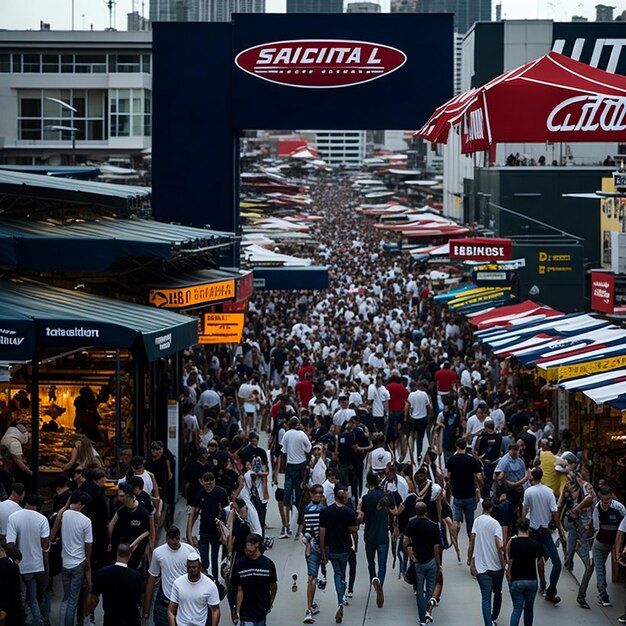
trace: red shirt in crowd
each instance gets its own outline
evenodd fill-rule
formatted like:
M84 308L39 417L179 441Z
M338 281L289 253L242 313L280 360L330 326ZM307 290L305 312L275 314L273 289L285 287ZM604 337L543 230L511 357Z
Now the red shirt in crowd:
M313 390L313 384L309 378L305 380L301 380L296 384L295 389L296 394L299 399L300 403L303 408L307 408L309 402L314 395Z
M400 412L404 411L405 405L409 392L407 388L400 382L393 381L385 385L390 395L389 404L389 412Z
M441 368L435 373L434 377L437 384L437 391L441 394L446 394L451 392L454 385L459 383L459 379L458 374L454 370L447 368Z
M315 369L313 365L310 363L309 364L301 366L298 370L297 374L300 381L303 381L307 372L310 373L311 377L313 377L315 373Z

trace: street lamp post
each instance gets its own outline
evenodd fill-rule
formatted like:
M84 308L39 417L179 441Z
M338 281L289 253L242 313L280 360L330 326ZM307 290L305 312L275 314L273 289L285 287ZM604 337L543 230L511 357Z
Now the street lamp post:
M67 102L63 100L52 97L43 97L47 100L56 103L62 108L71 112L70 122L71 126L52 125L45 127L50 130L65 131L71 132L72 148L72 164L76 166L76 132L79 130L73 125L74 119L74 114L78 113L77 109Z

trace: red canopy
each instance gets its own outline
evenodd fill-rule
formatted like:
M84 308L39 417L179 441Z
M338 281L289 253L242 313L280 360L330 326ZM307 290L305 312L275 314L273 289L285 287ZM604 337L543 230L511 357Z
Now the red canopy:
M555 52L551 52L543 57L502 75L483 86L455 98L437 109L429 121L416 134L434 142L446 143L450 127L462 123L462 153L485 151L493 144L505 142L614 142L626 140L626 77L603 71Z
M521 322L533 319L541 319L547 317L558 317L563 316L563 313L544 305L538 304L530 300L527 300L520 303L496 308L483 313L478 313L468 318L471 323L476 326L478 330L482 330L496 326L501 327L511 326L517 321Z

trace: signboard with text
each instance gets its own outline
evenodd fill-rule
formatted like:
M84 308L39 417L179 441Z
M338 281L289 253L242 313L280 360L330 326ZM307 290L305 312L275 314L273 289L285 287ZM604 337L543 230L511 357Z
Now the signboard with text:
M243 329L245 318L245 313L205 313L203 317L201 332L199 339L199 344L216 344L239 343L242 338Z
M480 238L467 238L463 239L451 239L449 243L451 259L458 259L479 261L502 260L507 260L512 259L512 241L508 239Z
M614 294L615 290L614 285L614 274L607 272L591 272L591 306L592 310L605 313L613 313L615 308L614 301Z
M149 295L149 303L157 308L178 309L188 308L234 299L236 295L235 284L235 280L226 280L177 288L157 289L150 290Z

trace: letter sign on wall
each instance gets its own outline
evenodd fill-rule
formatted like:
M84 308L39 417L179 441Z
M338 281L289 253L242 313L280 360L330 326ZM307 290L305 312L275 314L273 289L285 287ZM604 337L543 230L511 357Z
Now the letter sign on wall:
M258 45L240 52L236 57L235 62L240 69L263 80L295 87L316 89L346 87L375 80L396 71L405 64L407 57L405 53L395 48L376 43L347 40L325 40L303 40L281 41Z
M508 260L512 258L512 241L508 239L482 238L474 238L470 239L452 239L449 241L450 251L450 258L479 261L488 260Z

